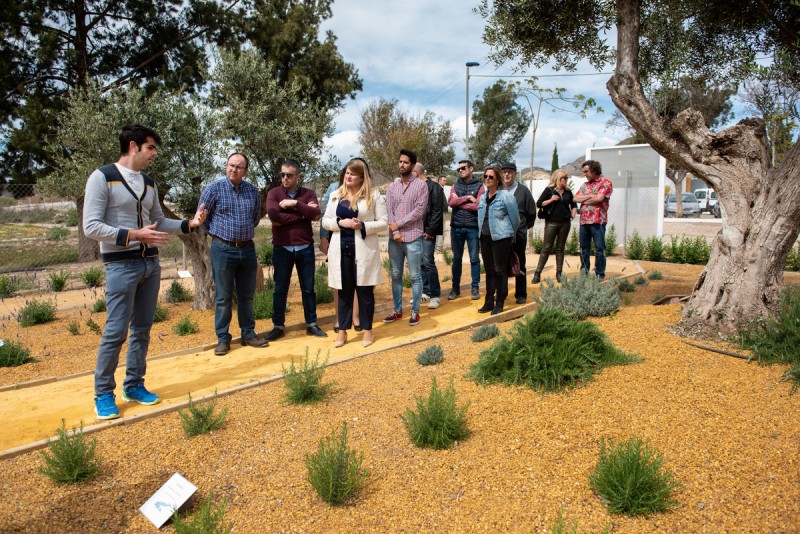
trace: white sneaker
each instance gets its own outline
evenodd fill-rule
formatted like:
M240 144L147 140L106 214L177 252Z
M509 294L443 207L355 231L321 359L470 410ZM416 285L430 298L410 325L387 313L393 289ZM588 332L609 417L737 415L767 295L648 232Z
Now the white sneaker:
M422 293L420 298L421 302L428 302L430 299L430 297L426 294ZM413 303L413 296L410 300L409 298L409 303Z
M436 297L430 299L428 306L429 309L435 309L439 307L440 305L440 298Z

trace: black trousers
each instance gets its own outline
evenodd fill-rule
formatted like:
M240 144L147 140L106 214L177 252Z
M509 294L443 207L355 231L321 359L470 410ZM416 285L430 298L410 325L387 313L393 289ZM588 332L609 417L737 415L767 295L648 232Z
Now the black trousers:
M518 234L512 248L519 258L520 274L515 277L515 298L524 297L522 298L527 298L526 276L526 259L527 237L527 231L522 237Z
M563 269L565 244L568 238L571 226L571 221L567 220L562 222L547 222L545 228L543 240L544 244L542 252L539 257L539 261L536 272L540 274L543 270L548 260L555 243L556 266L557 273L561 273Z
M357 296L359 305L359 321L362 328L368 331L372 330L375 304L374 293L374 286L356 286L357 270L354 256L342 254L341 261L341 267L342 289L338 290L338 314L339 328L343 330L349 330L353 323L353 306L354 292Z
M480 239L480 246L486 273L486 304L491 305L502 305L507 297L508 293L508 277L506 269L510 253L512 249L512 237L492 241L491 237L482 235Z

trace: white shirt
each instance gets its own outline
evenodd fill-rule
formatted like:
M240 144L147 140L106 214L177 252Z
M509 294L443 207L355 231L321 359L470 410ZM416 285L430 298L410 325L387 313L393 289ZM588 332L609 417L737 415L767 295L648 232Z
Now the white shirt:
M116 162L115 164L118 170L137 197L141 197L145 187L144 179L141 173L128 168Z

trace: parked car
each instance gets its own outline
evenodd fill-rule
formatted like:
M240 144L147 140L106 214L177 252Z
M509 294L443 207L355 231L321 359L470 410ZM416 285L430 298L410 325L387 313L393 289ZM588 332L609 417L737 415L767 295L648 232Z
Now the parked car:
M708 188L704 188L693 191L700 207L701 211L712 213L712 209L718 202L717 192L712 189Z
M699 216L701 212L699 204L695 196L691 193L682 193L682 208L684 217L693 216ZM664 217L674 217L676 214L676 197L674 193L670 193L665 201L664 208Z

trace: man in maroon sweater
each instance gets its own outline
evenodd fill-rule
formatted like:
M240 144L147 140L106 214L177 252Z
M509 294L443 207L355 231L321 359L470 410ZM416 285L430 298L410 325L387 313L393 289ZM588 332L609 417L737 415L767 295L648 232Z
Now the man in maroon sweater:
M271 189L267 196L267 215L272 222L273 254L273 263L275 282L273 301L273 328L265 338L271 342L285 336L285 314L288 291L293 267L297 269L302 298L307 334L322 337L328 336L318 327L316 313L316 297L314 289L315 259L313 232L311 222L319 220L321 213L316 194L311 190L300 186L301 176L299 162L288 158L283 163L281 169L281 186Z

